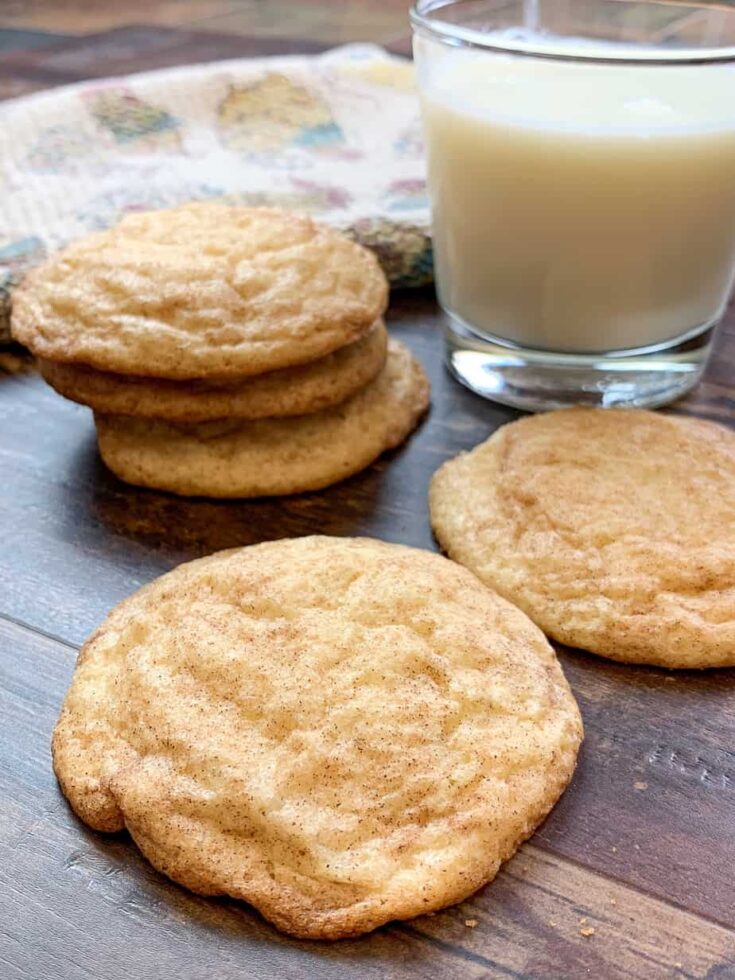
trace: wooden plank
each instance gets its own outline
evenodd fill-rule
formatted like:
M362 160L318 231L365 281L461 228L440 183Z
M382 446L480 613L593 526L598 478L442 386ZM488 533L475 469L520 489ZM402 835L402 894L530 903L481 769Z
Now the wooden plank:
M735 927L735 887L732 876L735 853L735 671L671 672L616 664L582 653L562 650L562 663L584 715L586 738L575 782L551 819L543 827L538 838L556 852Z
M172 28L132 26L115 29L100 34L61 39L41 49L13 50L0 54L0 99L20 96L38 90L91 78L101 78L178 65L260 55L318 52L330 46L318 41L288 37L255 38L238 35L177 30Z
M527 843L493 883L461 906L461 916L446 923L447 914L418 920L413 928L434 939L451 940L497 967L497 974L524 977L562 978L591 976L598 980L621 977L646 979L678 977L735 977L735 933L567 861ZM478 926L467 935L465 915L478 922Z
M408 5L404 0L371 0L370 4L359 0L346 0L340 3L326 4L320 0L295 4L290 0L271 0L266 4L250 0L225 13L206 18L189 25L191 29L224 33L230 32L263 38L282 36L285 29L293 36L315 40L334 45L355 42L390 43L394 38L409 34Z
M0 6L0 27L83 35L143 24L149 27L188 27L221 33L234 32L251 36L283 36L285 30L289 35L320 40L377 40L383 34L405 29L408 22L408 5L405 0L347 0L331 4L314 0L295 3L291 0L194 0L129 0L124 5L115 0L35 0L31 3L20 0L5 0Z
M4 0L0 7L0 26L82 34L88 34L130 25L175 26L231 12L239 6L236 0L131 0L121 3L116 0L25 0Z
M244 978L448 978L581 976L655 978L735 975L735 933L527 844L494 883L460 906L429 917L387 927L366 938L329 945L298 942L279 935L248 907L232 901L200 899L166 881L147 865L125 835L104 836L90 832L70 815L51 773L48 743L63 692L71 676L76 650L0 618L0 832L0 976L7 977L117 979L123 974L142 980L181 975L189 980Z
M96 627L110 607L138 587L179 562L223 548L273 538L317 532L340 535L363 534L435 549L428 522L426 490L431 474L444 459L474 445L514 414L468 393L449 378L444 368L433 298L427 293L395 296L389 324L418 353L433 381L433 411L408 445L351 480L323 492L274 501L236 502L192 501L124 486L106 471L97 457L89 412L60 399L35 376L13 374L0 381L0 469L8 481L0 500L0 612L71 642L80 643ZM734 707L735 671L682 674L671 684L660 670L620 666L598 658L566 652L561 655L586 719L587 737L575 783L538 837L553 851L727 924L735 924L735 890L730 869L735 865ZM681 405L707 412L712 408L702 392Z
M2 12L0 8L0 55L15 50L30 50L47 47L64 41L63 36L43 31L33 31L2 28Z

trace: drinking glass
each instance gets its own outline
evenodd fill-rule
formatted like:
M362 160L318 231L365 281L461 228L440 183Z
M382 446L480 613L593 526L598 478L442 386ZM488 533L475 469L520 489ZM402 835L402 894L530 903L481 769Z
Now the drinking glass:
M680 397L701 378L735 275L735 10L718 4L611 0L419 0L412 9L414 49L426 141L438 298L447 316L447 359L452 372L464 385L489 398L531 411L576 404L653 407Z

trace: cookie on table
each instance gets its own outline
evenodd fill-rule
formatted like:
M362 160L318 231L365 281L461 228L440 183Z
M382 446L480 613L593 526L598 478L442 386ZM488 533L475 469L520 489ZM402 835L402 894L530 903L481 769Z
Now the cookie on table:
M99 414L95 416L100 453L105 463L119 478L131 484L165 490L182 495L218 497L249 497L290 494L327 487L365 468L385 451L396 447L405 440L429 406L429 383L420 365L400 342L389 340L387 364L373 381L344 403L317 413L289 418L249 420L227 419L190 425L130 417Z
M150 862L171 879L202 895L228 895L250 903L279 928L296 936L329 940L364 933L390 920L410 918L462 900L491 879L552 808L571 777L583 732L578 709L553 652L542 634L523 613L483 586L471 573L439 555L367 539L308 537L231 550L182 565L122 602L84 646L53 737L54 768L64 793L80 818L99 831L127 830Z
M13 295L12 330L15 338L46 360L84 364L101 371L183 380L194 378L241 378L316 360L361 337L384 312L389 294L386 278L373 254L336 231L302 215L271 208L228 207L209 203L196 203L165 210L126 215L114 228L84 237L29 273Z
M44 379L63 396L91 407L98 412L186 422L196 422L224 418L245 418L283 417L316 412L340 403L373 380L384 366L387 352L387 332L382 320L378 320L361 338L315 361L258 375L239 382L175 381L103 372L84 366L40 359L39 366Z
M735 434L713 423L639 410L568 409L527 417L502 427L480 446L444 464L431 480L430 517L437 539L450 556L470 568L483 581L520 607L553 639L617 660L676 668L699 668L735 665Z

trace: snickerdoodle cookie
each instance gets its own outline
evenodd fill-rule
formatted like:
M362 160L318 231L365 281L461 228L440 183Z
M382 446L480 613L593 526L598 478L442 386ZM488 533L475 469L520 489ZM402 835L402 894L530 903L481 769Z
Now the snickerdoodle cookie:
M422 367L402 344L391 339L386 365L374 380L342 404L311 414L289 418L248 420L228 419L189 425L131 417L99 414L95 416L100 453L107 466L121 479L132 484L171 491L178 494L217 497L250 497L288 494L323 488L362 470L386 450L398 446L414 428L428 406L430 388Z
M84 237L30 272L13 296L12 329L14 337L40 357L54 361L80 363L103 371L172 379L241 378L312 361L360 338L384 311L388 294L386 278L373 254L336 231L299 214L268 208L225 207L217 204L196 203L165 210L126 215L114 228Z
M459 901L487 882L551 809L572 775L582 732L578 709L553 652L541 633L525 615L486 588L467 570L435 554L370 540L315 537L271 542L218 554L181 566L120 604L84 646L53 737L53 767L76 814L98 831L127 830L154 867L199 894L225 894L247 901L282 930L302 937L332 939L366 932L394 918L409 918Z
M735 433L709 422L636 410L569 409L528 417L500 428L487 442L443 465L432 480L430 491L431 522L440 543L450 556L474 571L478 577L521 608L553 639L618 660L683 669L735 665Z
M251 377L239 382L179 381L114 374L75 364L42 360L39 366L44 379L62 395L104 413L187 422L196 422L224 418L245 418L282 417L312 413L340 403L373 380L385 364L387 349L387 330L380 319L359 339L315 361Z

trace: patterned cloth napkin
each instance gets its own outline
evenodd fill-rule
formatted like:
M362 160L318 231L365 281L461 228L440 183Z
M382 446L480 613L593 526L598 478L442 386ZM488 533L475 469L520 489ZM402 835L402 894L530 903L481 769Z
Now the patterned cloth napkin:
M320 55L240 60L163 70L60 88L0 105L0 339L7 338L12 288L24 271L61 245L92 230L108 227L127 211L160 208L196 198L251 205L270 204L309 212L340 227L376 251L393 285L419 285L432 280L431 247L418 109L411 63L370 45L351 45Z

